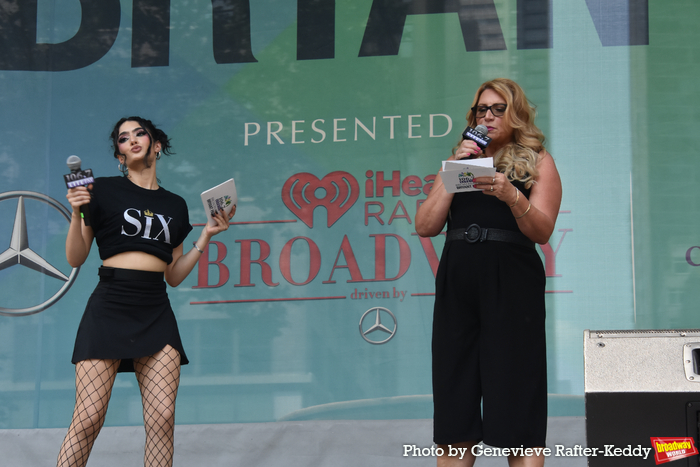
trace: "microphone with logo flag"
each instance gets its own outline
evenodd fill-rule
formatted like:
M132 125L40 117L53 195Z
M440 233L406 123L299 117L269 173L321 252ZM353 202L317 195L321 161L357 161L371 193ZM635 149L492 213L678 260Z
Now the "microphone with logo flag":
M468 139L473 141L484 151L490 143L492 139L487 136L488 130L486 126L482 125L477 125L475 129L468 126L463 133L463 138Z
M87 186L94 183L94 177L91 169L81 170L81 159L75 155L71 155L67 160L67 165L71 173L64 175L64 180L68 189L82 186ZM84 221L86 226L90 226L89 208L87 204L80 207L81 216Z

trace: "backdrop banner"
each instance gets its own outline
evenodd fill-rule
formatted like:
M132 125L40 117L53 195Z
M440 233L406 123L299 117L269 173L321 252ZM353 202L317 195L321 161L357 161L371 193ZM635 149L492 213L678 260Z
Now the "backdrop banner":
M186 198L195 230L183 244L186 252L206 219L199 193L232 177L236 182L239 204L230 230L213 238L194 271L179 287L168 290L191 364L183 366L177 424L203 424L334 419L421 419L432 417L430 348L435 275L445 235L424 239L415 234L415 213L430 189L440 165L460 139L475 90L483 81L501 76L517 80L538 110L537 122L561 174L564 191L559 219L549 243L537 247L546 268L550 416L583 415L583 329L700 328L694 305L700 300L699 173L694 154L700 138L691 126L696 121L700 4L693 0L665 4L643 0L472 0L468 1L320 0L99 0L35 0L0 3L0 429L67 427L74 404L74 367L70 361L77 326L101 265L95 246L84 266L72 270L64 256L70 214L64 179L67 157L77 155L96 177L120 175L107 137L118 118L137 114L150 119L171 137L175 154L158 162L160 185ZM141 425L141 396L133 374L117 377L108 425Z

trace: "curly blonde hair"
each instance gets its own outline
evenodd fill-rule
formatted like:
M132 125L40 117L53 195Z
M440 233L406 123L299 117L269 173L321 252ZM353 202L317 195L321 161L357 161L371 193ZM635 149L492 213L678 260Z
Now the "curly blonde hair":
M504 78L498 78L482 84L476 93L471 107L475 107L478 103L481 95L486 89L490 89L498 94L504 99L507 106L503 119L506 125L513 129L513 141L507 144L494 155L494 164L497 170L505 174L510 181L517 180L523 182L527 189L531 187L539 173L536 166L539 159L539 153L545 149L544 144L545 138L541 130L535 125L536 107L530 103L521 87L514 81ZM474 128L476 124L476 117L470 107L467 117L468 125Z

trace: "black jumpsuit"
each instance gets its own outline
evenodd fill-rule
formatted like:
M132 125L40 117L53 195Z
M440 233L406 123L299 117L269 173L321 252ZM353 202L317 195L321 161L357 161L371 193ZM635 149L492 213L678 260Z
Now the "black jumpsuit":
M547 414L546 340L545 335L545 271L540 256L534 248L503 241L489 241L470 243L464 240L453 240L445 244L437 274L432 343L434 414L434 441L438 444L453 444L465 441L480 441L495 447L532 447L545 446ZM519 232L514 216L506 203L480 192L455 193L448 219L448 231L477 224L481 227ZM518 181L514 185L528 198L530 193ZM483 422L481 407L483 398Z

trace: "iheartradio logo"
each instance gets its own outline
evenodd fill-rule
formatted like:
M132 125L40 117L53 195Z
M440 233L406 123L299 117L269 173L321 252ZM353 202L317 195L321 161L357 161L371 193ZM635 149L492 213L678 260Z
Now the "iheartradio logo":
M289 178L282 187L282 200L287 208L310 228L313 228L313 222L314 210L320 206L325 207L327 212L327 227L330 227L352 207L359 197L359 185L357 181L350 173L342 171L335 171L325 176L320 180L311 173L298 173Z

